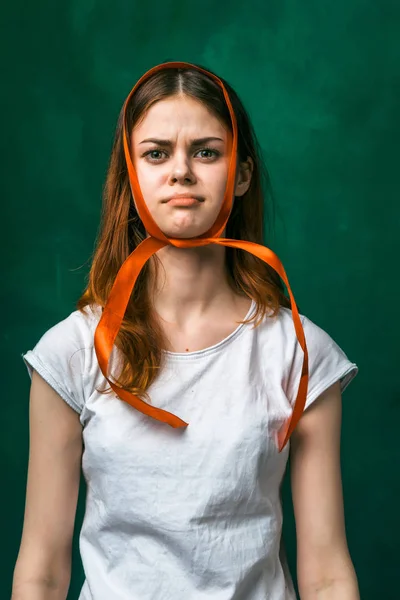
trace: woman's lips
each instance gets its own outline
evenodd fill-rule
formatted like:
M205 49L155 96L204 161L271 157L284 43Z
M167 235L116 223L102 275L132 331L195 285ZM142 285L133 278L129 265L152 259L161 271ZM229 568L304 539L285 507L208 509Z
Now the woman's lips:
M173 198L169 200L168 199L168 204L172 205L173 206L182 206L186 207L187 206L191 206L200 202L200 201L195 198L189 197L182 197L180 198Z

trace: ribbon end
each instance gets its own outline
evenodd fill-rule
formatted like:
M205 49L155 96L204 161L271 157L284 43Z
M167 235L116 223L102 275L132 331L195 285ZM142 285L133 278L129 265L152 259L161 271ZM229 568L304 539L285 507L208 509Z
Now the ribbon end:
M287 443L290 436L288 434L289 427L290 423L290 419L289 419L285 421L285 422L279 430L275 432L275 442L278 449L278 452L281 453L285 447Z

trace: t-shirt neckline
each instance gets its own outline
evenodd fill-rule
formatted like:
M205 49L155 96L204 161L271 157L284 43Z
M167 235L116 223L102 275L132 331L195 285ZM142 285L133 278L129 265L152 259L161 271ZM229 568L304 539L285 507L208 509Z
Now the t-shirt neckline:
M179 359L177 360L193 359L213 354L219 351L228 344L232 343L241 332L246 324L241 322L234 331L221 341L213 345L201 350L190 352L174 352L162 349L162 353L170 359ZM247 320L252 315L254 310L256 307L256 302L252 299L250 308L243 320Z

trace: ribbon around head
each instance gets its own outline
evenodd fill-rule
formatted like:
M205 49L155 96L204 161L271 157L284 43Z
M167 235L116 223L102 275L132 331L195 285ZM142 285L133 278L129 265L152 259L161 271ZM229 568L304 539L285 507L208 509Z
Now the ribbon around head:
M187 62L167 62L154 67L142 76L131 90L124 104L123 111L123 143L131 190L136 203L139 215L149 236L139 244L123 263L118 272L95 332L94 344L98 362L104 376L117 396L139 411L159 421L164 422L175 428L185 427L189 424L168 411L155 407L144 401L137 396L115 384L108 377L108 366L114 343L120 329L135 283L142 268L149 258L159 250L168 245L184 248L215 244L241 249L251 253L271 266L285 283L290 296L293 321L297 339L303 351L303 360L296 400L291 415L276 434L276 440L279 452L283 450L304 410L308 386L308 352L304 332L294 297L284 268L277 255L266 247L253 242L219 237L224 229L229 217L233 201L237 155L237 142L238 134L236 117L228 94L223 83L217 76L202 68ZM215 222L207 232L194 238L169 238L159 228L151 216L142 195L135 169L132 162L129 144L129 133L126 124L127 107L132 96L140 85L155 73L163 69L188 67L203 72L221 87L229 110L232 126L232 135L231 154L225 193L220 212Z

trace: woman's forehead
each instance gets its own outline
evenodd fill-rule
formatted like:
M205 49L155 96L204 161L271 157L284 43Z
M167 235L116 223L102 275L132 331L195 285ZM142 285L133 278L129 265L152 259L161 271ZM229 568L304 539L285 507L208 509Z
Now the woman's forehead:
M153 104L144 115L134 128L132 134L134 141L140 143L142 137L161 137L165 138L180 132L201 137L216 136L221 137L225 142L227 135L227 129L218 117L214 114L201 102L193 98L186 96L174 96L159 101Z

